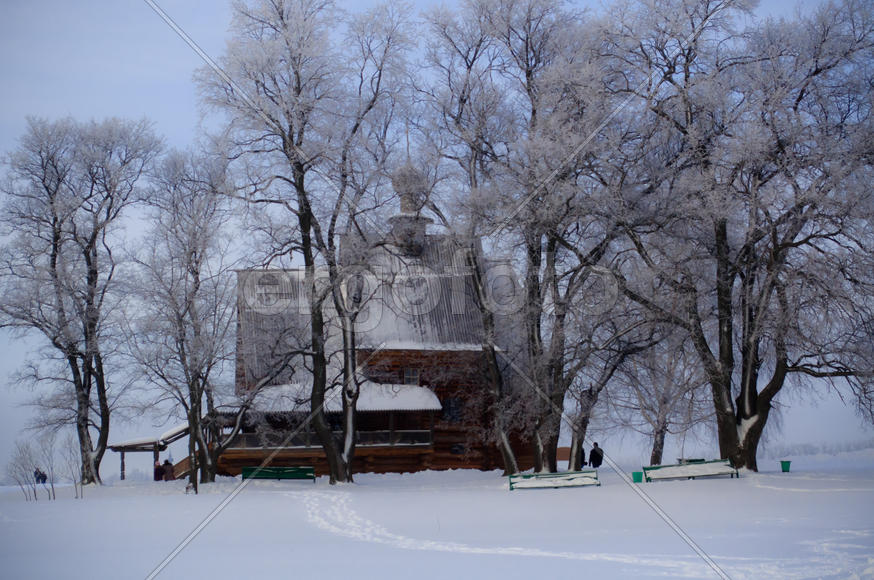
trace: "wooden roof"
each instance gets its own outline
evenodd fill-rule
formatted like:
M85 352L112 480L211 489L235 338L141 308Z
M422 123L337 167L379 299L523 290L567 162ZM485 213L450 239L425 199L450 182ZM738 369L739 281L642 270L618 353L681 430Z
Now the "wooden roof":
M476 298L474 280L463 251L448 235L424 235L414 251L405 246L388 243L381 244L345 241L342 256L347 299L357 298L360 309L356 322L356 342L359 349L423 350L445 351L481 350L483 342L482 320ZM238 271L238 309L237 372L238 384L252 385L271 375L270 384L308 383L304 358L291 353L307 349L310 339L308 299L303 269ZM511 344L522 335L517 329L517 313L495 313L498 347L506 352L519 351ZM511 268L488 268L487 283L491 292L511 296L520 292ZM327 343L327 352L340 353L340 337L330 298L325 303L329 335ZM327 273L319 270L315 276L327 284ZM335 374L339 375L339 360L331 360ZM499 303L506 302L506 296L494 298Z
M189 425L186 423L175 426L156 437L147 437L128 440L108 445L108 448L116 452L151 452L156 448L161 451L166 449L168 445L187 435L189 431Z

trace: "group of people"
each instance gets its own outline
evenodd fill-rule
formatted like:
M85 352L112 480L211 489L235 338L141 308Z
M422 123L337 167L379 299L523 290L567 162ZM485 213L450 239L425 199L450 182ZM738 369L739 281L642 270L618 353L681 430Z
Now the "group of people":
M154 471L154 481L170 481L175 479L174 474L174 465L167 459L165 459L162 465L159 460L155 460Z
M594 468L598 468L602 464L603 458L603 450L599 446L597 442L595 442L589 456L589 460L588 465ZM581 466L586 466L587 464L585 454L585 450L581 449L582 456L581 457Z
M38 466L34 471L33 475L35 480L37 484L46 484L47 480L47 476Z

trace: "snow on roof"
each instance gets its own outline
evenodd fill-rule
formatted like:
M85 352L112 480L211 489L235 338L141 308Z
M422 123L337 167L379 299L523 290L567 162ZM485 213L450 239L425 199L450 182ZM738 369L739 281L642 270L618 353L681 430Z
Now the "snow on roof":
M424 410L435 411L443 409L439 400L429 388L420 386L396 384L383 384L366 381L361 384L357 406L357 411L420 411ZM292 411L303 412L309 411L311 385L296 383L273 386L263 389L255 399L255 409L266 412L288 412ZM342 399L338 386L327 390L325 396L325 412L342 412Z
M176 426L156 437L147 437L132 439L107 445L110 448L118 448L151 447L155 446L164 447L169 443L176 439L183 434L188 431L188 423L183 423Z
M146 437L144 438L137 438L114 443L107 445L111 448L120 447L139 447L161 445L161 442L159 438L150 438Z
M298 383L292 384L284 384L266 387L258 392L253 402L253 409L265 412L278 412L301 411L308 409L310 386Z
M355 324L358 349L445 351L482 351L484 334L473 272L468 264L467 248L460 246L447 235L428 235L424 237L420 253L410 255L393 246L345 237L341 245L342 263L348 265L362 265L357 278L362 287L354 292L362 300ZM274 386L308 381L306 359L299 353L309 351L311 338L310 316L305 271L301 269L238 270L237 390L246 390L266 380ZM519 314L522 292L511 264L498 260L487 260L485 281L496 329L495 343L504 353L508 353L524 367L524 343ZM326 331L325 349L335 365L342 351L342 336L332 301L327 301L325 312ZM473 250L480 256L479 246Z
M362 383L357 406L358 410L365 411L389 411L393 410L404 411L430 410L435 411L442 409L442 405L434 392L425 387L413 385L391 384L381 384L368 382Z
M187 431L189 428L188 422L182 423L170 429L159 436L160 441L167 441L176 438L180 435Z
M424 241L421 254L416 256L401 255L378 247L368 254L368 265L381 274L373 279L377 286L371 290L370 297L363 305L357 330L360 344L377 345L384 342L418 345L423 350L450 350L452 345L473 345L481 347L483 339L482 322L475 298L476 294L472 272L460 260L456 249L450 239L439 236L427 236Z

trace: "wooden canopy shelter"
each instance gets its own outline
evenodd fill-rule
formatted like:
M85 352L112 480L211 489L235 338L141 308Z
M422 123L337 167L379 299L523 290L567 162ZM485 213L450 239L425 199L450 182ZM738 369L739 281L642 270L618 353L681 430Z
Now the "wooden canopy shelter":
M163 433L159 437L134 439L113 444L108 445L110 450L120 453L120 479L125 480L125 453L130 452L153 452L153 461L157 462L159 459L159 452L165 451L170 444L188 435L189 431L189 427L187 423L183 423Z

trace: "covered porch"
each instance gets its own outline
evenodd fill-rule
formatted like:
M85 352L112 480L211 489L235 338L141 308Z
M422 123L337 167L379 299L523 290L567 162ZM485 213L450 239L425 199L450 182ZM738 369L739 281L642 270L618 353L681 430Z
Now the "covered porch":
M364 381L361 386L357 407L358 412L355 439L356 451L352 469L357 472L393 472L414 471L428 467L433 451L435 413L443 409L440 401L431 389L415 385L387 384ZM243 467L260 465L267 460L267 465L280 467L313 466L319 475L328 473L327 463L318 437L309 421L309 386L294 384L267 388L259 397L253 410L244 419L242 428L218 460L219 471L229 475L237 475ZM326 393L325 411L336 441L342 441L342 401L337 390L331 389Z
M159 461L159 453L166 450L170 444L188 435L189 431L189 426L187 422L176 426L155 437L149 437L133 439L108 445L109 449L120 454L120 479L125 481L126 473L125 454L133 452L151 452L153 455L153 463ZM174 465L174 478L178 476Z

